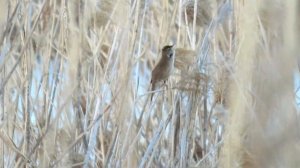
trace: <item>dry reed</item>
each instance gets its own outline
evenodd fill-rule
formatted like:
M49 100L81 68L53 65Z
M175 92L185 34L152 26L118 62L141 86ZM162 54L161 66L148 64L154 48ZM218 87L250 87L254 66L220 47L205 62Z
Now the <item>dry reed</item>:
M297 94L293 81L299 81L295 74L297 49L300 23L296 21L300 12L300 3L295 0L280 1L198 0L163 0L157 1L125 0L80 0L76 1L64 0L9 1L1 0L0 5L0 151L0 167L204 167L299 167L299 139ZM153 101L149 101L149 89L151 71L160 56L162 46L176 42L175 71L161 90L156 91Z

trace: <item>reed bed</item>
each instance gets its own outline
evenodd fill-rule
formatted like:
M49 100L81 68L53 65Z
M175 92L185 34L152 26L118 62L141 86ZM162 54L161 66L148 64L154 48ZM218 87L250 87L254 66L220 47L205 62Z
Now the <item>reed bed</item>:
M0 167L175 167L299 167L299 115L298 111L299 93L299 71L297 64L300 24L297 19L300 15L300 4L297 0L275 1L268 0L258 1L224 0L156 0L36 0L32 1L0 0L0 157ZM152 101L150 89L151 71L159 59L162 46L176 44L175 70L164 86L155 92Z

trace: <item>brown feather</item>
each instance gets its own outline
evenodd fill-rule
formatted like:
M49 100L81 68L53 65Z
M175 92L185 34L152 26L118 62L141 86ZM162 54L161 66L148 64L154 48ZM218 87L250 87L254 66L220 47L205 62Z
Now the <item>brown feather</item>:
M162 50L162 55L160 60L153 70L152 73L151 78L151 82L152 86L151 87L151 91L153 91L157 88L156 87L157 82L164 81L168 79L172 72L174 67L174 55L175 51L173 47L174 46L165 46ZM152 93L151 96L151 101L152 99L154 93Z

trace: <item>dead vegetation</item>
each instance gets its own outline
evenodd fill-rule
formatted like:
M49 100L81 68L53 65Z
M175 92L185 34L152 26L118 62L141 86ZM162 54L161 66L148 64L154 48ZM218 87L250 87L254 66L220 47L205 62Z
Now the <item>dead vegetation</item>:
M298 96L299 79L296 74L296 56L298 55L300 3L295 0L277 1L203 0L160 0L156 1L126 0L54 0L16 1L0 0L0 7L0 137L0 167L205 167L300 167L299 157ZM164 87L155 94L153 101L149 101L149 88L151 71L160 56L162 47L168 44L176 44L175 70Z

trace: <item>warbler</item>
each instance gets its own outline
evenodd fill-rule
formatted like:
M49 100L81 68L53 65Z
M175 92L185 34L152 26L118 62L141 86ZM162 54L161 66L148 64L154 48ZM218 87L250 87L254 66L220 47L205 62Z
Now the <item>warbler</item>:
M163 81L165 83L173 71L174 67L175 54L175 50L174 45L167 45L162 48L162 53L161 58L155 67L152 72L151 79L151 85L152 83L151 91L157 90L156 89L158 83ZM152 93L151 96L151 101L152 99L154 93Z

